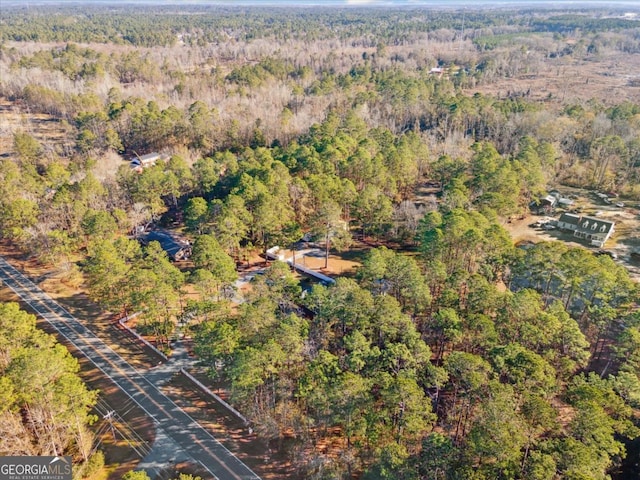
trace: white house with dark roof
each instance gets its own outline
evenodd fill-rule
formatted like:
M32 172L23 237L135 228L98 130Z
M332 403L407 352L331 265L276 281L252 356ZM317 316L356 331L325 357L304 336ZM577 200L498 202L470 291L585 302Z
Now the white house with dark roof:
M575 214L569 213L563 213L557 222L557 228L561 230L570 231L575 232L578 226L580 220L580 216Z
M574 236L589 241L591 245L598 247L602 247L614 231L614 222L593 217L576 215L571 213L563 213L557 221L557 228L564 231L569 231L573 232Z
M598 247L602 247L614 231L614 222L592 217L584 216L580 218L573 236L587 240L594 246Z

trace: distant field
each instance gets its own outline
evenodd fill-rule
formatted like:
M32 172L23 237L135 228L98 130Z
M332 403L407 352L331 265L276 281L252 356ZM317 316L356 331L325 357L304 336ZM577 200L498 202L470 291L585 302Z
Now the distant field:
M517 76L509 78L497 78L493 81L468 90L470 94L477 92L504 97L510 94L527 94L527 98L533 101L538 100L550 103L571 103L597 99L608 105L611 101L620 102L626 100L636 103L640 101L640 54L617 54L590 58L589 61L579 60L572 57L548 58L544 60L543 67L535 74Z

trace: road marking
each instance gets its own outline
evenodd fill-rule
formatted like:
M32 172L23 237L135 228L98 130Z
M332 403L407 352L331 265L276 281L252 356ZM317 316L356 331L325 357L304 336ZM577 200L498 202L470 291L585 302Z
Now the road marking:
M136 369L127 362L108 345L103 342L67 311L36 286L33 282L22 274L0 256L0 276L6 285L41 316L51 324L64 338L95 365L105 376L109 378L164 430L161 422L148 412L134 396L141 394L165 416L164 422L170 422L169 429L174 430L177 425L171 424L171 420L177 420L160 405L154 398L150 397L134 378L138 378L151 387L156 392L158 397L173 406L190 422L186 427L195 426L214 442L214 446L219 447L229 455L229 459L233 462L242 470L248 471L253 479L260 480L259 476L248 467L223 445L208 431L155 386ZM99 355L105 363L121 376L136 391L132 394L127 391L116 378L109 374L73 340L67 335L72 334ZM207 446L198 439L194 439L202 449L217 461L220 466L235 478L246 478L239 476ZM26 298L28 293L37 298L37 307L33 300ZM194 457L182 445L179 441L174 438L177 444L181 446L189 456ZM218 478L209 468L205 466L206 470L214 477ZM43 308L54 314L52 319L50 313L42 312ZM109 354L99 351L99 347L105 349ZM124 370L129 370L133 374L127 374ZM117 364L122 362L123 368ZM58 310L65 313L60 314Z

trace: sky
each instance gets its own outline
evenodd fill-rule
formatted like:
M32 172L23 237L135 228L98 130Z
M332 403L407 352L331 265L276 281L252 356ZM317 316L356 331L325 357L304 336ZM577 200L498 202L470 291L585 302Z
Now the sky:
M530 5L531 6L554 7L575 7L594 6L627 7L640 10L640 0L499 0L0 0L2 4L23 5L61 4L70 3L112 5L120 5L136 3L143 4L185 5L190 4L201 5L205 4L220 5L281 5L285 6L304 5L331 6L424 6L445 7L467 7L492 6L497 7Z

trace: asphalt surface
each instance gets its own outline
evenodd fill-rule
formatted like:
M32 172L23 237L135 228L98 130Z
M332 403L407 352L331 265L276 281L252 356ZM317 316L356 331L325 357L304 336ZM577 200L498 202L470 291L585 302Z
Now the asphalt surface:
M156 424L156 428L169 437L194 459L210 472L212 479L225 480L259 480L258 476L228 450L206 430L165 395L152 383L63 308L54 301L26 277L0 257L0 280L12 290L40 316L49 322L53 327L142 408Z

